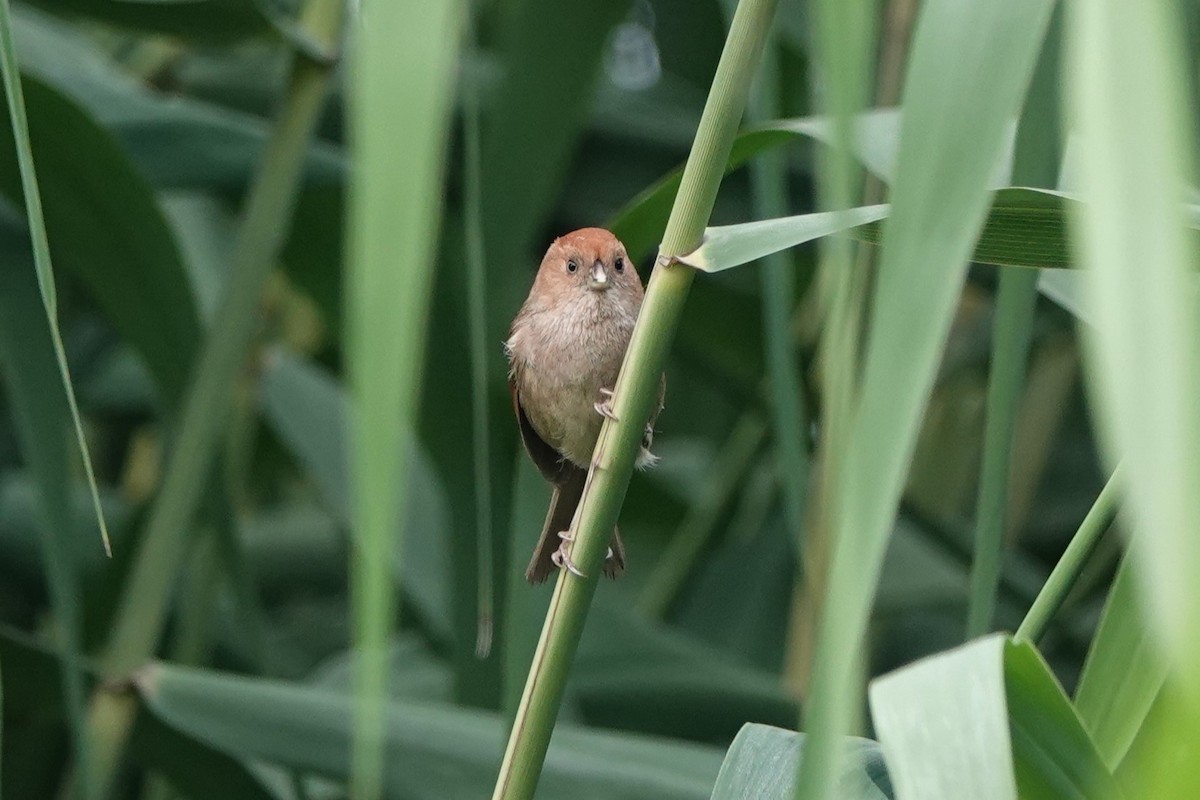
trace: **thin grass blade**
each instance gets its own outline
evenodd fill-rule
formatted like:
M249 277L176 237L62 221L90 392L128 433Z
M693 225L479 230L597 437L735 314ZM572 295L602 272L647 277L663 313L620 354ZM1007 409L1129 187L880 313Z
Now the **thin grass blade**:
M12 30L12 21L8 0L0 0L0 76L3 80L11 125L16 146L27 215L33 244L34 261L41 297L50 326L55 356L75 431L76 440L93 503L105 552L111 556L111 547L86 439L58 326L57 298L49 249L33 157Z
M1116 517L1120 490L1119 470L1111 476L1071 540L1055 568L1047 579L1017 631L1014 637L1036 643L1045 632L1053 616L1059 609L1081 574L1085 564Z

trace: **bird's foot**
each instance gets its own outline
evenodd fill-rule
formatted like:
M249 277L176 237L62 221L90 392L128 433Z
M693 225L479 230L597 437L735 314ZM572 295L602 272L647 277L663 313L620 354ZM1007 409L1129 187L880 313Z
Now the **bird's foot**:
M614 390L602 387L598 390L603 399L593 404L594 409L602 416L615 422L619 420L614 413L611 406L611 401Z
M564 531L558 534L563 541L559 548L552 554L551 559L555 566L561 569L565 569L580 578L586 577L571 559L567 551L568 542L574 539L568 532Z

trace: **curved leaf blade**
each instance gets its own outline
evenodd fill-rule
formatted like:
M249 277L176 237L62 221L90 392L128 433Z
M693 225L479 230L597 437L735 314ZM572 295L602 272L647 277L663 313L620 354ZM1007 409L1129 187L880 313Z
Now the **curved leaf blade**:
M821 212L726 226L706 228L703 245L679 260L702 271L713 273L759 260L764 257L819 238L853 230L885 218L891 208L886 205L873 205L842 212Z
M156 664L141 671L136 683L148 708L165 723L222 751L322 774L343 782L348 778L353 699L347 694L302 685L233 676L211 671ZM581 800L626 799L700 800L708 796L722 759L717 748L648 737L606 733L563 724L556 731L540 789L547 797L569 797ZM486 796L500 758L504 722L495 714L449 706L411 702L389 702L384 705L386 758L384 784L389 796L427 798Z
M871 709L900 799L947 800L969 797L990 800L1016 800L1020 798L1093 798L1110 800L1121 797L1120 790L1075 711L1037 650L1029 643L1014 643L1003 635L993 635L921 661L873 681L870 690Z
M804 734L755 723L747 723L728 748L710 800L790 800L794 797L798 766L803 758ZM874 741L863 739L847 739L843 771L835 786L835 796L840 800L891 800L891 784L879 745Z
M1023 187L1006 187L996 191L970 258L974 262L1002 266L1051 269L1072 267L1071 251L1067 239L1067 219L1080 203L1075 196L1052 190ZM753 261L773 253L830 235L846 234L873 244L881 242L881 222L891 215L892 205L885 204L854 208L844 212L821 212L708 228L702 246L680 260L705 272L718 272ZM1194 214L1190 217L1193 228L1200 230L1200 216Z

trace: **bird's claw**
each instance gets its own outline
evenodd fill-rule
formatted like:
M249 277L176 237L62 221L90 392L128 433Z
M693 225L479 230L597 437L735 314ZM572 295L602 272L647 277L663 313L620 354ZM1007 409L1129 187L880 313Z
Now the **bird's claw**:
M593 404L594 409L602 416L616 422L619 420L611 408L611 401L613 394L613 390L602 387L598 391L603 399Z
M567 552L567 540L564 540L563 544L552 554L551 559L555 566L561 569L565 569L580 578L587 578L584 574L574 563Z
M569 530L564 530L557 533L558 538L566 542L574 541L575 537Z

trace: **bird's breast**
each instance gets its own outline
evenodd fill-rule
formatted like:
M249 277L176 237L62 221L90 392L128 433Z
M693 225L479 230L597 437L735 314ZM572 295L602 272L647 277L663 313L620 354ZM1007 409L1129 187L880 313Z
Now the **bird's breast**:
M600 398L600 388L613 388L636 318L636 309L630 314L592 302L585 296L576 306L528 313L515 328L508 344L513 373L525 412L539 436L578 466L587 467L603 420L593 406Z

